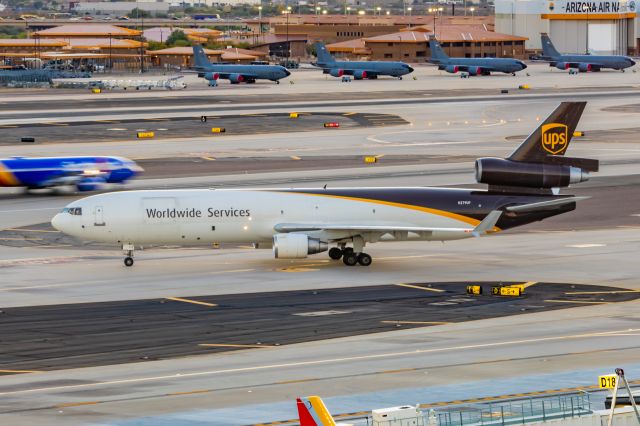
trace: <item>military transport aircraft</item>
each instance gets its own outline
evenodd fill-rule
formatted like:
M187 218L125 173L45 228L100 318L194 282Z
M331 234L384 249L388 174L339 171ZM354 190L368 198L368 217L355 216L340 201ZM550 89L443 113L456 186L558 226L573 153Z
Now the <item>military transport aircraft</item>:
M326 251L333 260L342 259L345 265L371 265L372 257L364 252L365 244L386 241L444 241L471 238L523 225L574 210L581 197L558 195L559 189L588 180L588 172L598 170L598 160L564 157L586 102L563 102L508 158L481 158L476 161L476 181L488 185L488 190L417 187L338 188L216 189L139 190L96 195L72 202L51 221L55 228L80 239L121 244L126 253L125 265L132 266L134 247L152 244L209 244L216 242L253 243L256 248L272 248L275 258L305 258L309 255ZM74 215L66 213L69 209L83 213Z
M568 69L576 69L581 72L597 72L604 68L607 68L624 71L624 69L635 65L635 61L626 56L620 55L588 55L568 54L564 55L559 53L546 33L541 33L541 39L543 51L542 61L548 61L550 66L563 70Z
M208 81L210 86L216 86L218 79L228 79L233 84L244 83L255 83L256 80L268 80L273 81L279 84L279 80L287 77L291 74L286 68L279 65L247 65L225 64L214 64L210 62L203 49L200 45L194 45L193 48L195 69L200 77L204 78Z
M465 72L472 76L481 75L489 75L493 72L509 73L513 75L517 72L527 68L526 64L519 60L511 58L492 58L488 57L482 58L472 58L450 57L445 53L440 44L436 39L432 37L430 43L431 56L428 61L437 65L439 69L451 73Z
M357 80L368 79L377 79L378 76L390 76L402 79L403 76L413 72L413 68L403 62L383 61L336 61L332 55L327 50L323 43L317 42L314 44L316 51L318 61L315 66L322 68L324 73L332 75L333 77L352 76Z
M0 160L0 186L9 187L25 187L29 189L37 189L67 186L74 186L80 191L90 191L102 189L106 184L124 183L144 170L133 161L120 157L42 157L38 158L12 157Z

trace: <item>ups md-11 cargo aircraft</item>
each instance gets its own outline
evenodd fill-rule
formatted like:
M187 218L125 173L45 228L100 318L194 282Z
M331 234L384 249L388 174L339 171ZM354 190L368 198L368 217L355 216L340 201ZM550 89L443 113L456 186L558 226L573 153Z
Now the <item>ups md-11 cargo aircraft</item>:
M586 103L582 102L564 102L507 158L481 158L476 161L476 180L489 186L487 190L413 187L288 189L241 189L147 190L101 194L74 201L52 219L54 228L81 239L121 244L126 253L125 266L133 265L133 251L136 246L159 244L209 244L216 242L252 243L259 248L272 248L276 258L295 259L326 251L332 259L342 259L345 265L370 265L373 258L364 252L365 244L385 241L446 241L475 237L523 225L574 210L580 197L559 194L557 189L588 180L588 172L598 170L598 160L563 157Z

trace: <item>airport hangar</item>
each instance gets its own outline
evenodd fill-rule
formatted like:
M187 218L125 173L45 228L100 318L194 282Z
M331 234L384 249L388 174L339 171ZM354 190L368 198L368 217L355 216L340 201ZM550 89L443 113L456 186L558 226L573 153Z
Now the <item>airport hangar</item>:
M496 31L508 34L524 36L529 38L525 45L527 49L541 50L540 33L548 33L557 49L562 53L580 53L591 52L595 54L637 55L640 50L640 43L636 0L613 0L578 1L568 0L551 1L541 0L495 0L495 25Z

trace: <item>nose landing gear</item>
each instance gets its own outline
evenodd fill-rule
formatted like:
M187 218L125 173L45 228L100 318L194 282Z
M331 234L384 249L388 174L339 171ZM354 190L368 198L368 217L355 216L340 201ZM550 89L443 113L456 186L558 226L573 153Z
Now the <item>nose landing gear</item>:
M124 259L124 263L126 267L131 267L134 263L133 254L135 246L132 244L123 244L122 248L125 253L126 257Z

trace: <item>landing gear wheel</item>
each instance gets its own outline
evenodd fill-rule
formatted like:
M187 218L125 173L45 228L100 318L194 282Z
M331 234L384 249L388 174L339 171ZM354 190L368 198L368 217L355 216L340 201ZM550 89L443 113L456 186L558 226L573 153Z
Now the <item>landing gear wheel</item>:
M134 259L132 257L128 256L126 258L125 256L124 262L125 266L130 267L134 264Z
M346 247L342 250L343 252L343 256L349 253L353 253L354 251L352 247Z
M343 256L343 252L340 248L336 247L334 247L330 249L328 253L329 257L334 260L338 260Z
M372 257L369 255L365 253L360 253L357 258L358 263L362 266L367 266L371 265L372 261Z
M356 265L358 261L358 256L353 252L349 252L348 254L345 250L345 252L343 255L343 263L348 266L354 266Z
M403 78L402 77L398 77L399 80L403 80Z
M276 84L280 84L280 81L276 81Z

